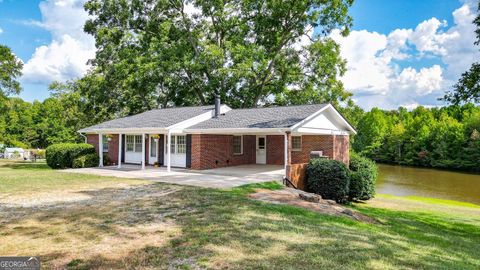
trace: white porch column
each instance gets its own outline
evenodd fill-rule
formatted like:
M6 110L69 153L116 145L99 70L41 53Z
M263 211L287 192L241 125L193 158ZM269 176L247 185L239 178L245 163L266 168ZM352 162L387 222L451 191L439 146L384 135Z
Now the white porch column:
M286 133L284 135L284 163L285 175L286 177L286 172L288 160L288 137Z
M122 135L120 132L118 135L119 140L118 157L118 163L117 167L120 169L121 168L121 164L122 150Z
M291 133L292 132L288 131L286 132L285 133L285 173L285 177L290 178L291 176L291 137Z
M142 170L146 169L145 168L145 133L142 133Z
M103 134L101 133L99 133L99 141L98 139L99 145L98 144L99 153L99 167L103 167Z
M171 170L171 134L170 130L168 131L167 140L167 171L170 172Z

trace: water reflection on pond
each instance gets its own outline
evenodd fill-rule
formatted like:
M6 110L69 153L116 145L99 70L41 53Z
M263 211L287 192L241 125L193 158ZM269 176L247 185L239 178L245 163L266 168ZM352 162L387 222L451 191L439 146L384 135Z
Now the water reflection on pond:
M480 175L471 174L430 169L416 168L409 167L378 164L379 170L379 176L377 182L377 193L388 194L403 196L413 195L418 196L445 199L474 203L480 205Z

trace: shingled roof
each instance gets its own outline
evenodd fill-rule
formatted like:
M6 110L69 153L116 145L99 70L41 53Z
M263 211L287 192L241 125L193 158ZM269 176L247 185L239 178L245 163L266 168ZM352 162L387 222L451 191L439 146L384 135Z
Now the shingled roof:
M327 106L329 104L315 104L311 105L288 106L280 107L270 107L246 109L235 109L227 112L217 118L212 118L187 128L187 130L214 129L258 128L288 128L300 122L306 118Z
M156 109L135 115L108 121L92 126L80 130L81 133L92 132L101 130L116 129L146 128L166 128L173 125L210 111L214 109L213 105L208 106L186 107L177 107Z

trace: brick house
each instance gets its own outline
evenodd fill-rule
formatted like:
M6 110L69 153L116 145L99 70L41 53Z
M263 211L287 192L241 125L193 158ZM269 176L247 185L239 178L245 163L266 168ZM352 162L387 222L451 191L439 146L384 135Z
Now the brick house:
M260 164L283 165L288 169L289 165L308 162L312 154L342 161L349 164L349 135L356 132L331 104L322 104L245 109L232 109L216 100L216 106L181 107L157 109L135 115L108 121L78 131L86 135L86 141L94 146L100 154L100 167L104 163L103 158L109 158L107 163L121 167L123 163L140 164L143 170L146 165L154 165L165 166L169 171L172 166L199 170L249 164Z

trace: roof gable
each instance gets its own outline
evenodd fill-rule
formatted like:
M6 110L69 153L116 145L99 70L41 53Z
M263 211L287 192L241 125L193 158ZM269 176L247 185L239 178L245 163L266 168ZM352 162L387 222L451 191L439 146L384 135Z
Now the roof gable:
M355 130L341 114L329 103L327 106L300 122L293 126L292 129L294 132L315 133L330 134L334 133L341 134L356 134Z

